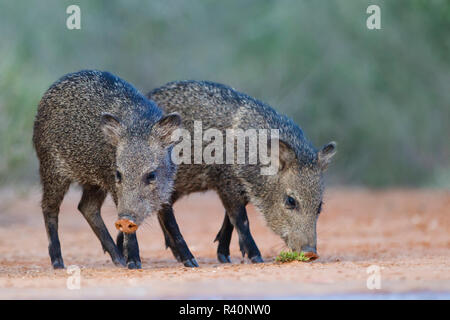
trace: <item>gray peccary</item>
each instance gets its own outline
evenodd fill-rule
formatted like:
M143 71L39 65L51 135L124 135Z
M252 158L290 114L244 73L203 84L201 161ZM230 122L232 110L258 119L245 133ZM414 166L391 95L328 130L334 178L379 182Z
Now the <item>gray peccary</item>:
M260 165L218 164L179 164L172 199L172 203L182 196L193 192L215 190L218 194L225 208L225 217L221 228L216 238L218 245L217 253L219 261L223 263L230 262L229 248L233 227L237 230L241 252L246 255L255 263L262 262L261 255L250 233L249 224L245 207L251 201L262 213L269 227L284 240L288 247L297 251L303 251L312 259L317 258L316 241L316 226L321 208L324 189L323 173L335 153L336 146L333 141L318 150L307 140L299 126L286 116L280 114L268 105L224 85L210 82L188 81L170 83L150 92L147 96L166 112L176 112L180 114L183 122L183 127L193 133L193 122L201 120L203 129L215 128L223 132L227 129L279 129L279 169L275 175L260 175ZM165 231L166 244L178 259L183 253L183 248L174 243ZM164 206L162 210L167 214L173 213L171 206ZM167 228L160 219L163 231Z
M49 254L54 268L64 268L58 233L58 217L60 205L71 183L77 183L82 186L83 192L78 208L100 241L105 252L109 253L114 264L136 268L141 266L135 230L151 212L158 212L163 204L168 202L173 186L173 181L176 168L170 158L172 143L170 139L171 133L180 126L181 120L178 114L163 115L162 110L140 93L130 84L108 72L86 70L66 75L52 85L41 99L34 125L33 141L40 164L40 173L43 192L42 207L49 244ZM118 237L119 248L113 241L100 214L100 209L109 191L118 209L118 220L115 225L121 231Z

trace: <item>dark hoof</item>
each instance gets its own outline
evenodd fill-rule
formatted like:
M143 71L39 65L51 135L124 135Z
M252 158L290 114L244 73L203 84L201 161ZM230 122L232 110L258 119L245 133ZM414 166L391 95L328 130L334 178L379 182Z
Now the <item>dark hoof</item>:
M58 258L60 259L54 259L56 260L52 262L53 269L63 269L65 268L64 265L62 258Z
M250 259L252 263L262 263L264 262L261 256L257 255L259 256L255 256Z
M218 252L217 257L220 263L231 263L230 257L229 255L225 255L221 253L219 253Z
M141 262L139 261L129 261L127 264L128 269L142 269Z
M199 267L199 266L195 258L191 258L191 259L184 261L183 263L185 267L191 267L189 268Z

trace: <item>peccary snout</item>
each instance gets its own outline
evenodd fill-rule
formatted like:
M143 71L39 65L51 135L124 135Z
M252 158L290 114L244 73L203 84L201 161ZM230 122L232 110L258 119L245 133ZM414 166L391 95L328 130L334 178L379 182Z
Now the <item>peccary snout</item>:
M319 256L315 247L314 248L309 246L303 246L301 251L304 252L305 257L309 258L311 260L315 260L319 258Z
M319 256L317 253L317 249L315 243L315 235L311 240L311 241L306 240L302 235L301 237L299 233L292 233L292 234L297 236L291 236L291 237L287 242L288 246L294 251L301 252L303 252L304 256L312 260L319 258Z
M134 219L127 215L119 215L119 219L115 223L116 229L122 232L130 234L136 232L138 228L138 226L134 221Z

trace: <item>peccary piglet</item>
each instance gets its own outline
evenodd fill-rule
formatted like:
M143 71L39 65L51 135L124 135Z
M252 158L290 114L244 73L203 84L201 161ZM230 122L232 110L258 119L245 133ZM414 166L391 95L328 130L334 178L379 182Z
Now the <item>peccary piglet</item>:
M230 262L229 246L233 229L237 230L241 252L246 255L255 263L264 261L251 235L245 206L251 202L260 210L270 228L283 239L289 248L296 251L303 251L312 259L317 258L317 246L316 227L321 209L324 189L323 173L335 153L335 142L328 143L318 150L308 140L299 126L286 116L279 113L270 106L227 86L210 82L183 81L170 83L149 93L147 96L154 101L166 112L176 112L180 114L185 128L194 136L194 121L201 121L203 132L213 127L224 133L228 129L278 129L279 163L277 173L270 175L262 175L260 162L256 165L244 164L179 164L171 202L173 203L182 196L193 192L215 190L218 194L226 211L223 224L216 238L218 242L217 256L219 261L223 263ZM166 244L178 259L183 250L165 232ZM172 208L165 205L162 210L171 212ZM165 231L164 221L160 221ZM204 146L210 142L203 141Z
M42 199L42 207L49 244L49 254L54 268L64 268L58 233L58 217L60 205L71 183L79 183L82 187L82 196L78 208L100 241L104 251L109 253L114 264L131 268L140 268L141 266L135 231L147 216L161 209L162 205L169 200L173 185L173 180L176 168L170 157L171 142L170 138L172 131L179 127L181 120L178 114L164 115L157 105L138 92L132 85L108 72L87 70L65 75L50 87L41 99L34 125L33 143L40 162L40 174L43 192ZM110 193L118 209L118 219L115 226L121 231L119 241L121 245L117 247L111 237L100 215L100 209L108 193Z

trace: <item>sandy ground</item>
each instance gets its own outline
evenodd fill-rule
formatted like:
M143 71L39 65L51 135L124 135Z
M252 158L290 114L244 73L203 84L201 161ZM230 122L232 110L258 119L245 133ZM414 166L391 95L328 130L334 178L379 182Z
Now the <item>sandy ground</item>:
M275 256L285 247L280 239L269 230L262 217L253 207L249 206L249 216L252 232L266 263L253 265L242 259L238 248L237 233L233 234L231 250L232 264L224 265L216 262L216 244L212 242L222 222L223 209L215 193L195 194L181 200L175 206L176 216L182 232L191 250L200 264L200 268L189 269L176 262L169 250L165 250L162 233L155 218L151 218L138 232L143 270L130 270L114 267L108 256L101 249L100 243L76 208L81 193L76 188L70 191L63 203L60 216L60 236L65 266L76 265L80 268L80 289L69 290L66 283L73 283L67 270L52 271L47 251L47 241L39 205L40 195L37 189L22 195L4 190L0 194L0 299L29 298L112 298L116 299L167 298L313 298L357 297L418 298L450 298L450 191L414 190L395 190L373 191L361 189L334 189L327 190L324 209L318 223L318 249L320 257L317 261L279 264L274 261ZM112 235L117 235L113 225L117 213L109 198L103 208L103 217ZM367 288L367 268L374 265L380 268L381 290Z

